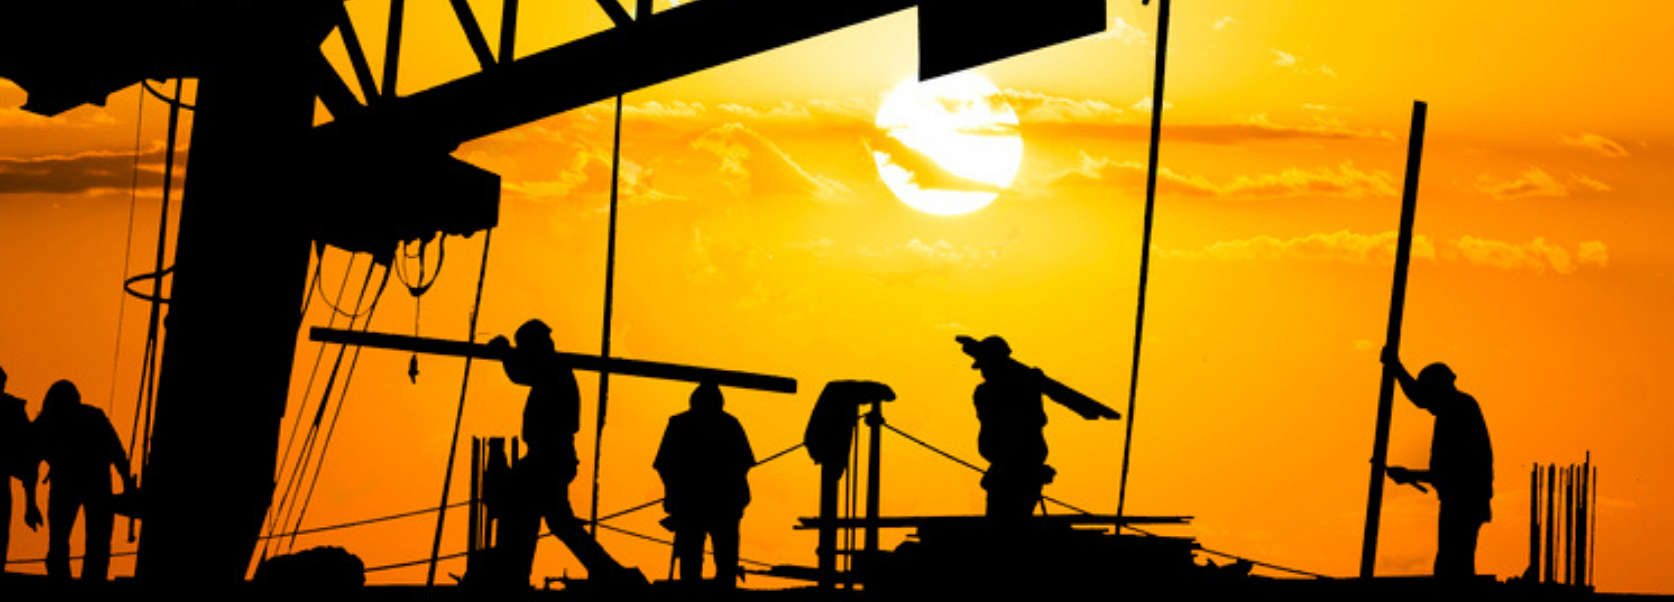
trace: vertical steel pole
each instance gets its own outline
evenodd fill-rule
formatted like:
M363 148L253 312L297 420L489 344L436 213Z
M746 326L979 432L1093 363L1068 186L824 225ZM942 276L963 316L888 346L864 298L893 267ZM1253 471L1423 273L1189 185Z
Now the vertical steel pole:
M1417 195L1418 182L1428 104L1415 100L1413 108L1398 244L1395 260L1395 273L1385 347L1393 351L1399 350ZM1392 366L1385 365L1381 375L1376 429L1372 456L1365 528L1359 577L1370 578L1374 573L1389 433L1395 383L1395 372Z
M1129 472L1133 436L1148 281L1149 263L1154 217L1162 116L1164 105L1164 85L1171 0L1160 0L1157 33L1157 47L1153 85L1151 130L1148 163L1146 203L1144 220L1135 332L1130 379L1130 387L1118 495L1117 518L1123 517L1125 509L1126 489Z

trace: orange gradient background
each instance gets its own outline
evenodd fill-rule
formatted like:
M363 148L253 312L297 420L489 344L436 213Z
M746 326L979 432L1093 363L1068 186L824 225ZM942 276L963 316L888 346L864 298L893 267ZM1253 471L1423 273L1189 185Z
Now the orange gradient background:
M1410 367L1446 360L1485 410L1496 453L1495 519L1482 530L1478 570L1505 578L1525 570L1530 464L1579 463L1588 452L1600 470L1596 582L1601 591L1674 592L1666 542L1674 538L1668 360L1674 358L1670 245L1674 90L1657 65L1674 64L1669 5L1646 2L1244 2L1201 0L1175 7L1152 269L1128 513L1195 516L1190 525L1159 530L1257 560L1341 577L1356 573L1411 101L1431 105L1402 352ZM796 444L822 384L833 379L882 380L900 395L886 410L890 424L974 462L977 426L969 396L978 379L953 336L1003 334L1019 359L1116 408L1127 403L1139 257L1156 7L1112 1L1108 32L979 68L1018 112L1025 151L1019 177L988 208L952 218L919 213L894 198L877 175L868 146L884 135L872 122L885 94L916 71L915 11L908 11L626 95L613 355L793 376L802 384L797 395L727 390L727 407L746 427L759 458ZM22 90L0 81L0 361L33 417L50 383L69 378L129 436L147 310L119 292L124 275L150 271L156 240L166 108L130 88L54 119L22 113ZM613 106L606 101L463 145L454 156L500 174L505 185L478 328L483 340L537 316L553 326L560 350L597 354L601 335ZM407 382L407 353L363 351L304 528L432 507L438 502L464 362L422 357L417 385ZM662 496L651 461L667 417L685 408L690 385L615 377L604 449L601 515ZM761 562L812 565L814 534L790 528L816 511L816 468L801 451L754 471L741 555ZM1046 433L1058 477L1046 494L1097 512L1114 513L1124 426L1051 409ZM978 476L893 435L885 440L883 509L887 515L980 513ZM442 3L410 3L399 93L409 94L476 70L466 41ZM1386 490L1379 573L1427 574L1434 552L1435 500L1408 487ZM448 239L446 267L422 304L420 335L465 339L483 238ZM435 521L429 516L298 538L296 548L341 544L375 567L428 557ZM525 393L492 364L473 368L462 430L465 436L514 436ZM591 1L526 5L517 53L527 54L610 27ZM369 261L328 249L304 326L327 324L326 295L354 298ZM1392 464L1425 464L1432 419L1398 398L1390 447ZM286 428L315 413L331 353L304 398L319 347L300 336ZM656 579L667 574L666 547L601 531L605 548ZM347 3L375 72L381 70L386 1ZM394 282L377 307L373 330L412 334L416 301ZM20 503L12 515L12 559L43 557L47 534L24 528ZM535 577L585 573L551 538L539 550ZM592 449L597 375L582 372L582 456ZM610 524L664 538L656 508ZM443 553L463 550L465 513L450 512ZM420 566L369 574L373 583L422 583ZM473 1L490 39L498 36L499 2ZM137 118L142 111L137 199L127 248ZM571 498L585 516L592 463L585 460ZM343 74L349 65L335 33L324 48ZM464 499L466 470L456 468L453 500ZM751 576L751 588L793 585ZM119 520L116 551L132 550Z

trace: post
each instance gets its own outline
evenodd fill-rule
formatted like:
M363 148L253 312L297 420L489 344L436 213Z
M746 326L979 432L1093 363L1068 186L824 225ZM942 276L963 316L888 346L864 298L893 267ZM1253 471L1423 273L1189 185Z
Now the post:
M1171 0L1160 0L1157 33L1157 46L1153 87L1151 128L1148 161L1146 205L1144 217L1135 332L1130 379L1130 387L1118 493L1117 517L1123 516L1124 512L1134 426L1146 300L1159 159L1161 118L1164 107L1164 85Z
M873 409L866 417L866 422L870 429L868 460L867 523L864 539L865 558L869 559L879 551L879 526L881 489L881 435L884 422L881 410L883 406L882 401L872 403Z
M1427 110L1426 102L1414 101L1395 265L1394 281L1385 347L1398 352L1400 340L1417 196L1417 191ZM1371 578L1374 573L1384 479L1386 470L1388 440L1395 384L1394 367L1385 365L1381 375L1376 427L1371 464L1367 512L1359 577Z
M843 465L825 464L821 466L821 478L819 508L820 523L817 548L819 584L820 588L827 590L835 589L837 565L837 532L836 523L838 508L839 486L844 469Z

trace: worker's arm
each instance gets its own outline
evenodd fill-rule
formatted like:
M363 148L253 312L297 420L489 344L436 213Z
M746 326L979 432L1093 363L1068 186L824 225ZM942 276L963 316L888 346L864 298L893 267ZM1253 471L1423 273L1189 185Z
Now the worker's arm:
M1431 471L1410 469L1399 466L1392 466L1388 468L1387 473L1391 480L1399 484L1410 485L1424 492L1430 491L1422 483L1435 483Z
M1403 365L1396 350L1386 346L1381 355L1382 362L1390 369L1405 396L1415 405L1423 409L1430 410L1432 406L1426 396L1416 385L1416 381Z
M107 419L104 424L107 428L105 436L108 456L111 463L117 470L122 480L124 491L131 491L135 489L135 484L130 462L122 443L114 428Z
M494 337L487 345L503 358L501 363L509 379L514 383L527 386L532 385L534 380L533 368L523 355L513 352L513 347L510 341L504 335Z
M37 502L37 486L40 479L39 466L41 460L36 448L37 439L33 431L35 426L31 425L24 433L23 443L26 450L19 476L22 480L25 496L25 523L32 531L37 529L44 521Z

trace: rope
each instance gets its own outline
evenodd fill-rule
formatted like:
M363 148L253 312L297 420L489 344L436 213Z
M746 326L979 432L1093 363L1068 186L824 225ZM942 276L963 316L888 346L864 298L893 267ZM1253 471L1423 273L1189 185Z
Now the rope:
M986 474L985 470L970 463L900 430L885 422L884 427L897 434L929 450L965 467L982 474ZM1049 496L1042 495L1043 501L1052 503L1073 511L1083 514L1092 514L1091 512Z
M335 315L339 315L343 317L355 320L365 316L366 314L361 313L358 305L354 313L344 311L336 304L331 301L327 300L323 288L316 286L312 287L320 292L322 302L332 309ZM347 274L352 268L354 260L358 255L358 253L352 253L350 259L350 263L345 272L345 285ZM340 290L337 296L340 303L343 291L341 289L343 285L340 284ZM319 276L319 272L317 269L314 277L317 283ZM371 265L368 268L370 274Z
M441 499L444 504L450 493L452 477L469 384L473 358L469 356L465 357L464 371L454 427L445 471ZM490 228L485 235L475 299L469 322L468 341L475 345L477 334L477 328L493 230ZM432 554L432 561L427 577L426 586L434 585L436 564L439 559L446 505L438 515Z
M333 525L303 529L291 532L266 535L260 539L278 539L313 534L369 525L422 515L434 512L438 512L448 508L455 508L468 505L468 500L434 508L427 508L378 517Z
M1244 561L1256 565L1289 573L1324 579L1328 579L1332 577L1255 560L1198 546L1201 551L1221 557ZM961 459L931 445L886 423L883 425L893 432L948 459L980 473L986 473L983 469ZM1082 514L1093 514L1086 510L1048 496L1043 496L1043 500ZM1155 536L1154 534L1136 527L1121 524L1119 528L1127 529L1148 536Z
M339 396L339 401L320 451L320 455L308 488L308 492L303 500L296 524L300 527L317 485L318 479L323 470L323 466L342 409L346 403L348 391L358 364L358 359L362 348L357 346L348 371L344 378L343 389ZM380 287L369 308L367 320L363 325L363 332L369 328L372 316L388 282L389 270L386 268ZM293 535L286 549L294 549L295 539Z
M277 468L274 478L276 483L289 467L296 470L290 463L291 451L294 447L296 434L300 431L300 426L304 412L298 411L284 451L280 457L281 465ZM325 343L320 343L305 391L301 397L303 405L311 396L327 346ZM278 529L280 514L289 496L292 483L288 483L287 488L281 497L281 504L272 510L271 517L268 521L267 530L270 534ZM352 268L355 255L351 254L349 266L345 269L339 289L337 302L341 303ZM323 253L316 258L317 266L315 280L319 279L319 267L323 265ZM329 314L327 328L334 326L338 313ZM312 429L304 444L306 449L313 436ZM300 453L297 459L297 467L304 463ZM263 557L269 551L264 543ZM370 266L367 275L370 277Z
M312 422L285 489L281 496L279 507L274 510L275 521L270 530L277 530L279 526L290 522L291 512L295 510L293 492L300 494L299 486L306 471L309 460L312 456L314 444L317 440L319 428L324 419L324 414L347 350L347 346L341 346ZM369 286L375 264L368 264L366 277L356 303L356 314L364 302L364 296ZM352 268L353 255L351 262L345 273L345 282ZM308 393L311 393L313 375L311 375ZM349 328L354 328L354 319L350 320ZM384 282L387 283L388 271L386 267ZM283 519L279 519L281 508L284 512ZM339 297L346 288L340 287ZM264 557L268 551L264 545ZM380 286L379 297L383 293ZM324 346L320 349L323 355ZM298 421L302 417L299 412ZM305 393L304 404L307 398Z
M1137 309L1128 405L1118 497L1117 517L1124 515L1127 482L1129 471L1139 376L1151 246L1154 217L1162 116L1164 105L1164 85L1170 10L1170 0L1160 0L1155 67L1150 144L1148 162L1146 208L1144 216L1141 263L1139 277Z
M429 241L421 241L419 245L419 253L415 255L408 255L404 249L409 245L403 241L401 255L408 257L417 257L420 264L418 278L412 283L408 283L404 267L404 261L396 260L391 262L395 265L397 278L408 290L413 297L419 297L427 293L437 281L445 261L446 236L438 238L438 261L429 283L425 283L424 250Z
M160 288L161 279L173 273L175 266L170 266L159 271L145 273L124 279L123 289L129 295L154 304L169 304L171 299L157 295L150 295L134 290L132 286L142 281L151 280L159 282L156 286Z

